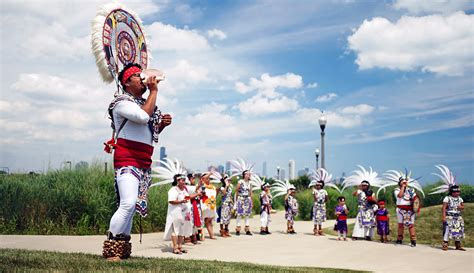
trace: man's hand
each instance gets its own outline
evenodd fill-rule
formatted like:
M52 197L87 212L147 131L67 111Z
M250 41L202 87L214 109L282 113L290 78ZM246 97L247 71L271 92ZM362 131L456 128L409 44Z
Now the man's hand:
M170 114L164 114L161 119L159 131L160 132L166 127L170 125L172 122L172 118Z
M147 77L146 84L147 86L151 93L152 92L157 92L158 88L157 89L158 81L156 80L156 76L152 76L148 78Z

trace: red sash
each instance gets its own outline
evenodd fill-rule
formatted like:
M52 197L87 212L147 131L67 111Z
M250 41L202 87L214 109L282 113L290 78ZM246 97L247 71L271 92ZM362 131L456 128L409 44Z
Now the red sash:
M147 169L151 167L152 161L152 156L154 147L150 145L143 143L126 139L118 138L115 146L114 159L114 168L120 168L126 166L132 166L143 169Z
M376 218L377 221L388 221L388 217L385 215L377 215Z
M413 211L413 206L407 205L397 205L397 208L404 210L411 211Z
M338 220L347 220L347 216L345 215L340 215L339 217L338 215Z

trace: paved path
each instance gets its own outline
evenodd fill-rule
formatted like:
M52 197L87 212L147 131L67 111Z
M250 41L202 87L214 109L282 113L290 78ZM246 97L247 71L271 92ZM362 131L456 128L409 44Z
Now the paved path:
M332 236L317 237L312 235L312 222L299 221L294 224L297 235L285 235L286 224L283 218L283 213L272 214L272 222L270 230L274 234L264 236L257 234L259 230L259 217L254 216L251 222L253 236L240 235L229 238L207 239L199 245L186 246L190 253L179 255L171 254L170 242L163 241L163 233L144 234L142 244L138 243L139 235L132 235L132 256L157 257L168 257L184 259L198 259L245 262L275 265L321 267L354 269L384 272L474 272L474 249L470 248L465 252L451 250L446 252L430 246L422 245L412 248L406 245L382 244L377 242L355 241L338 241ZM0 235L0 248L19 248L23 249L100 254L103 240L106 236L34 236ZM326 221L325 227L334 225L334 221Z

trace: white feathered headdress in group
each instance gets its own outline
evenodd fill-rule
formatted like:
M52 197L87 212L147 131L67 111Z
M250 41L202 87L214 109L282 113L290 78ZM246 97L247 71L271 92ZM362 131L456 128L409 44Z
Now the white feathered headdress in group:
M441 175L437 173L431 173L437 176L441 179L443 183L442 185L435 188L430 192L430 196L432 194L444 193L449 191L450 187L454 186L456 185L455 178L455 177L447 166L439 164L434 166L439 169L441 173Z
M187 172L183 165L179 160L175 159L173 160L166 158L165 161L160 160L159 162L163 165L161 166L152 168L152 177L156 177L162 181L155 183L151 185L151 187L156 186L173 183L175 175L180 175L184 178L186 178Z
M215 184L221 183L223 179L227 179L229 177L226 175L223 176L223 175L217 171L214 170L210 172L210 183L217 183Z
M230 160L231 168L230 170L232 174L231 177L237 176L240 175L245 171L250 171L252 174L253 168L253 164L250 164L241 158L237 158L236 160Z
M380 179L378 177L378 173L374 171L373 171L371 167L370 166L368 171L363 166L359 165L357 166L361 169L353 171L354 174L353 174L345 179L342 184L343 186L342 190L343 192L346 188L354 186L358 186L361 182L365 181L369 182L371 186L380 187L381 187L382 183Z
M148 59L150 55L148 49L145 39L142 23L139 17L121 4L116 2L105 5L97 11L97 14L92 21L91 48L96 60L97 67L104 82L109 83L116 81L118 87L118 75L125 65L132 63L136 63L141 65L142 69L146 69L149 61Z
M271 191L273 198L275 198L279 196L286 195L290 189L296 189L294 185L292 184L287 180L283 181L279 180L275 180L277 181L272 185Z
M254 191L262 189L263 186L268 186L269 188L270 184L269 183L265 181L265 176L262 180L259 175L255 174L252 174L251 179L250 177L250 182L252 187L252 191Z
M308 187L311 187L319 183L320 183L324 186L328 186L334 188L339 192L342 193L342 192L337 185L333 182L332 181L332 174L329 174L325 169L321 168L320 169L314 170L311 172L310 177L311 181Z
M382 186L378 189L377 193L377 197L381 190L391 186L395 186L399 184L400 180L403 179L407 181L408 182L407 186L410 187L414 188L420 192L421 192L424 198L425 195L422 188L422 187L419 183L419 181L418 181L421 177L415 179L411 177L411 171L409 171L405 170L405 172L394 170L390 170L383 174L384 179L382 182Z

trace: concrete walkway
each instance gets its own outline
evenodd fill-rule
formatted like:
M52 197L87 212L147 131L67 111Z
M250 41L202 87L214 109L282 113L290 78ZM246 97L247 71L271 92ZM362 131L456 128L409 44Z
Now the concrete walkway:
M313 223L306 221L299 221L295 223L296 235L288 235L284 232L287 228L282 211L272 215L272 223L270 229L273 234L264 236L257 234L259 230L259 217L255 216L251 220L251 227L254 236L235 236L232 231L230 238L207 239L199 245L184 246L190 253L179 255L171 254L171 243L163 240L163 233L143 234L143 244L139 244L139 235L132 235L132 256L157 257L164 257L184 259L198 259L243 262L273 265L339 268L365 270L381 272L474 272L474 249L470 248L464 252L451 250L446 252L441 251L439 247L420 245L414 248L407 245L399 246L392 244L382 244L378 242L356 241L338 241L332 236L312 236ZM38 236L0 235L0 248L17 248L22 249L88 253L100 255L104 236ZM327 221L324 227L334 226L334 221ZM219 228L215 225L216 234ZM234 219L230 227L235 225Z

